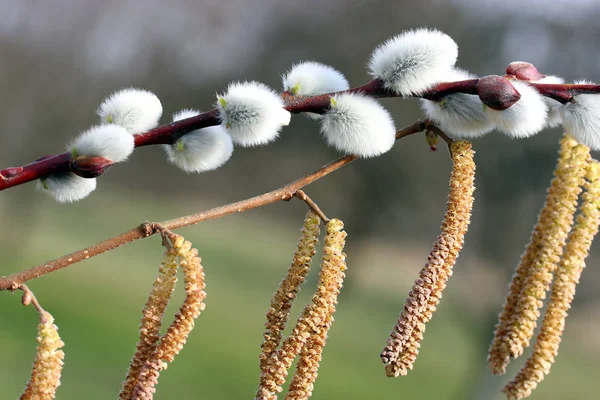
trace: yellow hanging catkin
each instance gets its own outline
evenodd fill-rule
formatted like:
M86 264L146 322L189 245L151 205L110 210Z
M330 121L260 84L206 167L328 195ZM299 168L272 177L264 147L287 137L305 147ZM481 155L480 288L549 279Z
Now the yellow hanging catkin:
M316 374L324 340L322 335L326 334L333 320L333 315L345 274L346 266L345 260L346 256L343 252L346 234L343 230L343 222L337 219L331 219L327 224L327 233L325 241L318 285L312 300L304 309L292 331L270 358L267 368L261 374L258 389L256 395L256 400L275 400L287 378L288 370L297 356L312 338L312 342L308 346L305 356L300 362L293 386L291 386L292 393L290 398L307 398L311 393ZM305 392L299 393L303 384ZM321 334L321 340L317 339Z
M578 198L584 179L586 166L590 159L589 148L578 143L567 134L562 138L558 161L543 209L540 213L529 243L513 276L503 310L500 315L488 356L488 367L493 374L504 374L510 359L520 356L532 338L544 299L552 280L552 274L561 257L567 236L572 226Z
M286 274L280 283L271 300L270 307L266 314L267 319L261 351L259 358L261 371L266 371L267 366L272 354L279 345L284 331L293 302L306 278L311 265L312 259L316 251L315 247L318 242L320 218L314 211L310 210L307 214L305 218L302 230L302 235L299 241L290 266Z
M154 351L148 358L138 377L137 383L132 394L132 399L136 400L145 399L152 399L160 372L166 369L169 362L173 361L175 356L180 352L186 342L188 336L194 326L194 321L205 307L204 300L207 295L204 291L205 285L203 268L197 251L189 241L178 235L172 234L171 241L184 276L186 297L174 320L160 340Z
M177 262L177 253L174 248L170 248L165 251L164 258L143 310L143 314L139 329L140 337L125 380L122 385L122 389L118 399L125 400L129 400L137 383L138 377L146 362L155 349L160 337L159 332L164 314L169 302L177 281L176 273L178 265Z
M575 294L577 284L585 265L585 260L588 255L594 236L597 234L600 222L600 163L593 161L588 166L582 202L575 226L569 236L564 255L555 272L555 278L545 314L538 336L531 355L517 375L503 390L509 400L515 400L527 398L549 372L557 354L569 309Z
M453 166L450 181L450 191L448 196L447 209L441 228L441 233L434 244L426 263L408 296L398 320L391 333L386 345L380 355L382 360L386 365L386 375L394 377L407 374L412 368L418 354L426 324L431 318L440 300L447 281L452 274L452 270L464 242L464 236L468 229L473 202L475 170L474 155L471 144L466 141L454 141L451 147Z
M50 313L39 309L40 321L38 325L38 333L37 340L38 344L35 361L33 365L31 376L19 400L51 400L55 398L56 390L60 384L64 353L61 349L64 345L59 335L57 326L53 323L54 319Z

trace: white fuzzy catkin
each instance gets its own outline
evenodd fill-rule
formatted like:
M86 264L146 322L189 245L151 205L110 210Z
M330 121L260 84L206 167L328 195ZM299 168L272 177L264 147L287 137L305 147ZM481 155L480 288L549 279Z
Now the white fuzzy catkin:
M162 106L160 101L154 93L146 90L134 88L126 88L111 94L98 108L97 112L103 124L112 123L123 127L132 134L137 134L142 133L157 126L162 113Z
M331 108L324 114L321 120L321 130L326 139L327 143L345 154L354 154L365 158L377 156L390 150L394 146L396 130L394 122L387 110L372 98L358 94L342 93L331 97Z
M60 203L71 203L83 199L96 189L96 178L83 178L78 176L71 172L55 174L37 181L37 189L47 193Z
M524 82L516 80L510 80L514 87L520 93L521 97L518 101L508 108L504 110L495 110L489 107L485 107L485 111L490 120L494 123L499 131L513 138L525 138L537 134L545 127L547 115L547 107L543 97L532 87Z
M310 61L296 64L287 72L283 75L282 80L284 90L289 92L293 95L306 96L312 96L345 90L349 89L349 84L343 74L330 66L321 63Z
M233 144L230 136L221 125L217 125L188 132L171 144L163 145L165 151L170 162L187 172L202 172L214 170L220 167L231 157L233 150ZM173 121L177 121L198 115L201 112L194 110L181 110L173 115Z
M435 83L443 81L444 77L455 64L458 54L458 46L451 37L437 30L421 28L414 30L407 31L388 40L376 48L370 57L369 68L372 77L383 81L386 88L404 96L417 95L432 87Z
M253 82L231 83L224 94L218 96L217 106L223 124L231 136L234 143L246 147L261 145L268 143L276 139L281 128L289 124L291 115L284 107L284 103L280 96L264 84L252 81Z
M72 143L67 146L67 150L71 152L74 156L99 156L117 162L125 161L132 153L134 149L134 137L123 127L113 124L105 124L92 127L78 136Z
M561 106L560 111L565 131L576 139L580 143L585 144L593 150L600 150L600 95L596 94L576 94L572 100ZM576 81L575 84L591 84L591 82L583 81Z
M477 95L472 95L461 93L455 93L445 96L441 101L433 101L424 99L420 99L421 106L427 117L432 120L446 133L455 138L472 138L481 136L490 132L494 129L494 125L489 119L484 110L483 104ZM442 78L444 82L452 82L473 79L477 76L458 68L454 68Z
M551 98L543 96L544 100L548 108L548 113L546 122L546 126L550 128L559 127L562 123L562 118L560 114L560 110L562 106L561 103ZM537 81L537 83L551 84L564 84L564 79L557 76L553 76L549 75L540 80Z

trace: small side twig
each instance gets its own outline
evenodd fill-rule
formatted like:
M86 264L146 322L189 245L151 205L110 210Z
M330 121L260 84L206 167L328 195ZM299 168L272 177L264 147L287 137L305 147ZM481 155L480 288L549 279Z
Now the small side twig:
M427 124L425 128L426 132L432 132L439 137L446 143L449 153L449 154L452 159L452 150L451 150L454 140L451 138L446 134L438 127L430 121L427 121Z
M220 218L227 215L246 211L284 200L288 200L300 189L356 160L358 156L348 155L339 158L312 172L270 192L250 198L211 209L206 211L156 223L145 222L132 229L101 242L70 254L11 275L0 277L0 291L13 291L18 289L22 283L35 279L84 260L98 255L139 239L143 239L158 233L157 227L161 226L167 229L172 230L187 226L194 225L203 221ZM426 126L431 126L431 121L418 121L397 132L396 141L424 130Z
M325 224L329 223L329 219L314 201L302 190L299 190L294 193L294 197L295 197L303 201L308 205L310 209L314 211Z
M44 315L45 311L40 305L32 291L30 290L26 284L21 284L19 288L21 291L22 289L23 295L21 301L24 306L29 306L27 305L33 304L38 313L42 316Z

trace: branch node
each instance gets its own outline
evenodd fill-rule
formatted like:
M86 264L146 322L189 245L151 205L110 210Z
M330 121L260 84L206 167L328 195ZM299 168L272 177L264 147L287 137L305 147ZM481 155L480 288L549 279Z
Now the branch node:
M173 248L172 244L174 241L176 236L173 232L163 225L159 223L154 222L149 224L152 226L152 233L160 233L162 240L162 245L169 250Z
M452 138L451 138L446 134L430 120L427 120L424 125L425 125L424 131L425 129L426 134L434 134L441 138L447 145L450 156L451 158L452 156L452 152L451 148L454 141Z
M312 199L302 190L297 190L293 195L293 197L295 197L305 202L309 207L312 210L316 213L323 222L325 224L329 223L329 219Z
M22 284L17 288L23 291L23 295L21 301L24 306L28 306L29 304L33 304L36 309L42 318L43 318L45 314L45 310L41 306L33 293L26 284Z
M153 224L147 221L143 223L138 227L144 237L148 237L154 234L155 232Z

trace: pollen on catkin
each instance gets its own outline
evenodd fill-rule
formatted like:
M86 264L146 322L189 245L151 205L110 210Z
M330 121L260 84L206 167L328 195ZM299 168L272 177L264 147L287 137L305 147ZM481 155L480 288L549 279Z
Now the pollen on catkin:
M65 172L63 173L56 173L47 177L39 179L36 184L37 190L42 191L48 194L60 203L71 203L83 199L96 189L96 178L83 178L71 172Z
M165 250L164 258L145 305L143 309L143 313L139 331L140 337L125 380L122 385L122 389L118 399L125 400L129 400L137 383L140 372L150 357L154 352L160 338L159 332L164 314L169 302L177 281L176 273L178 267L177 258L177 252L172 248Z
M253 82L235 82L230 84L224 94L217 96L218 100L216 105L219 110L219 116L224 126L235 144L245 147L267 144L277 138L282 127L289 124L291 116L290 112L285 110L283 101L280 96L267 86L261 83L252 81Z
M600 150L600 95L596 94L577 94L567 103L560 107L560 113L565 131L572 135L575 140L590 147L593 150ZM591 82L583 81L578 81L574 84L588 84Z
M320 119L322 132L328 144L345 154L353 154L366 158L378 156L390 150L395 142L396 128L389 112L374 99L360 94L342 93L331 97L331 107Z
M299 362L300 370L296 372L295 383L290 388L291 392L290 396L310 396L306 392L300 393L299 385L305 385L304 390L311 391L316 378L319 359L327 332L332 323L338 296L345 276L346 264L343 250L345 243L346 233L343 229L343 222L338 219L331 219L327 224L327 232L324 245L318 286L312 300L304 309L296 324L289 335L271 357L267 367L261 374L259 380L259 385L256 395L256 400L273 400L277 398L277 393L281 392L290 368L296 356L301 353L303 348L308 347L303 360ZM305 397L289 397L294 398L307 398Z
M192 131L185 134L177 139L174 143L162 145L165 151L168 159L173 164L187 172L202 172L214 170L220 167L231 158L233 150L233 143L231 137L222 125L218 125ZM183 110L173 114L173 122L199 115L199 111L192 110Z
M489 119L484 110L483 104L477 95L473 95L461 93L455 93L446 96L438 101L420 99L421 106L427 117L436 123L436 125L446 133L455 138L472 138L482 136L492 131L495 126ZM443 82L453 82L477 78L475 75L458 68L453 68L443 78Z
M474 199L473 194L474 190L475 166L472 147L468 141L454 141L451 146L453 166L449 184L450 188L447 205L447 210L441 228L441 233L434 244L426 263L407 298L403 309L391 333L386 345L380 355L382 360L386 365L386 375L391 376L406 375L412 368L418 354L426 324L432 317L442 296L442 292L449 278L452 274L452 270L464 242L464 236L468 229Z
M33 366L31 375L26 387L20 397L20 400L51 400L55 398L56 391L61 382L60 381L64 357L64 352L60 349L65 345L58 333L58 327L53 323L54 319L51 314L41 309L40 314L40 321L38 325L37 347L36 356Z
M113 124L106 124L92 127L78 136L74 141L67 146L67 150L74 156L96 156L106 158L116 162L121 162L126 160L134 151L134 138L124 127Z
M181 350L185 344L188 336L194 326L194 322L204 308L205 290L204 272L197 250L193 248L191 242L187 241L181 236L173 234L171 239L173 248L177 255L177 259L184 274L186 296L183 303L170 326L160 340L154 351L148 359L139 374L138 381L133 391L132 399L137 400L152 398L160 374Z
M294 253L291 265L286 274L280 283L270 302L270 306L266 314L267 320L265 324L266 329L263 335L263 342L261 346L261 352L259 359L261 370L265 372L272 354L280 344L292 305L309 271L313 257L316 251L315 248L318 242L320 219L316 213L312 210L307 213L305 218L302 230L302 235L298 242L296 251Z
M380 79L384 84L385 88L403 96L418 95L430 88L436 83L443 81L443 77L455 64L458 54L458 46L451 37L437 30L421 28L419 29L406 31L388 40L376 48L370 57L369 68L371 76L375 79Z
M504 374L511 358L520 356L532 337L544 298L552 280L552 275L560 259L567 236L571 228L589 157L589 148L579 144L566 133L561 140L558 161L545 203L539 215L528 245L520 260L512 279L503 309L500 314L488 355L488 367L493 374Z
M521 96L519 100L507 109L501 110L495 110L487 106L485 112L488 117L500 132L514 138L525 138L536 134L542 130L546 125L547 113L547 105L543 98L536 89L524 82L516 80L510 80L511 83Z
M154 93L146 90L135 88L126 88L111 94L98 108L97 113L100 118L102 124L115 124L123 127L132 134L137 134L142 133L157 126L162 113L162 106L160 101Z
M598 232L598 228L600 224L600 163L593 161L587 166L586 178L580 211L575 225L570 235L562 258L555 272L555 277L550 296L538 336L531 355L517 375L503 390L509 400L516 400L528 397L531 393L550 371L557 355L567 316L576 291L576 286L585 267L585 260L588 255L593 239Z

